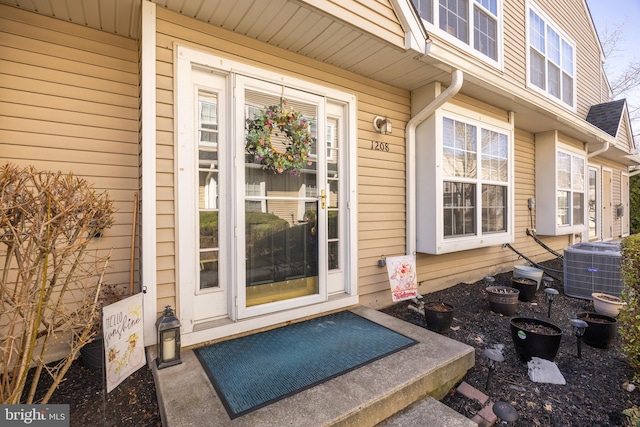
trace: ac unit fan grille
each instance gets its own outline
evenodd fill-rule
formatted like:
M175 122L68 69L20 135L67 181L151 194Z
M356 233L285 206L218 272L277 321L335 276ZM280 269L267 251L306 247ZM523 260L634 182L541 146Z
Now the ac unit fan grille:
M580 243L569 247L564 250L564 291L568 296L591 300L593 292L599 292L619 297L623 287L623 283L620 272L620 263L621 257L619 245L613 243L595 242L593 243Z

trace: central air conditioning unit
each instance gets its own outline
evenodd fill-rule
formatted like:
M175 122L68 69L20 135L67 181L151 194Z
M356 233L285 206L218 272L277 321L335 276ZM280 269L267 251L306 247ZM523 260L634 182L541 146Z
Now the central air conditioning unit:
M565 248L564 253L564 291L566 295L573 297L592 300L591 294L595 292L603 293L619 297L624 285L620 271L621 253L619 244L606 242L584 242Z

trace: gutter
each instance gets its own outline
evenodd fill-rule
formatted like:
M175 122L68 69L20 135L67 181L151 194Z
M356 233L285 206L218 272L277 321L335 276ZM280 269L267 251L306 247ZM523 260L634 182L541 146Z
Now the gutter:
M587 157L590 158L591 158L600 154L607 151L610 147L610 143L609 141L605 141L603 147L591 153L588 153Z
M448 88L440 94L426 106L412 117L407 124L405 132L407 141L406 158L406 192L407 196L406 205L406 254L414 254L416 251L416 214L415 210L416 202L416 190L415 186L416 164L415 154L416 140L416 130L417 126L429 117L440 107L458 93L462 86L464 77L461 70L456 69L451 73L452 81Z

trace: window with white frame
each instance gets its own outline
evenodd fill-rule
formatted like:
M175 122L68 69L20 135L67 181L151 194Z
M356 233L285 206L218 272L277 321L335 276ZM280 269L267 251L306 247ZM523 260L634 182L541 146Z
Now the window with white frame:
M548 96L561 102L572 108L575 106L575 43L567 36L540 10L533 5L529 3L528 16L528 81L529 85L543 92Z
M585 213L585 161L584 157L558 150L557 155L557 226L564 226L583 225Z
M499 62L501 21L501 0L412 0L421 18L443 32L469 47L494 61Z
M482 128L478 125L471 124L445 117L443 121L443 226L444 238L467 236L474 236L485 233L506 232L507 226L508 166L509 162L508 145L508 138L506 134ZM478 228L478 216L480 217L481 229Z
M556 131L548 131L535 134L535 227L538 235L557 236L588 232L587 203L589 192L589 182L587 172L587 153L579 142L570 140L565 136Z
M510 124L491 120L487 117L473 118L440 110L417 131L420 139L433 140L433 144L416 144L417 179L416 188L418 218L424 219L417 224L417 247L420 252L439 254L511 242L513 237L513 173L512 128Z

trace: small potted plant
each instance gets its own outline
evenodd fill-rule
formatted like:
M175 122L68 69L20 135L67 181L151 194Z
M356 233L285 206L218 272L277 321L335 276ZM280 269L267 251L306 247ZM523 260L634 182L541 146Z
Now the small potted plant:
M519 300L527 302L532 300L534 297L538 288L538 284L536 280L530 278L522 277L514 277L511 279L512 287L519 290Z
M515 288L503 286L488 286L485 290L491 311L500 314L511 316L515 313L519 296L519 291Z
M577 314L577 318L586 322L588 326L585 330L583 337L584 343L593 347L606 349L611 347L614 341L616 335L618 320L614 317L596 313L588 312L585 312Z
M596 312L607 316L616 317L618 316L620 309L625 303L618 297L611 295L603 293L596 292L592 294L594 307Z
M515 349L517 354L523 362L528 362L532 357L536 357L548 360L553 361L559 349L562 335L562 329L552 323L533 318L517 317L510 320L511 334Z
M452 305L440 302L433 301L424 303L424 310L426 323L429 330L440 333L445 333L449 330L453 320L454 308Z

